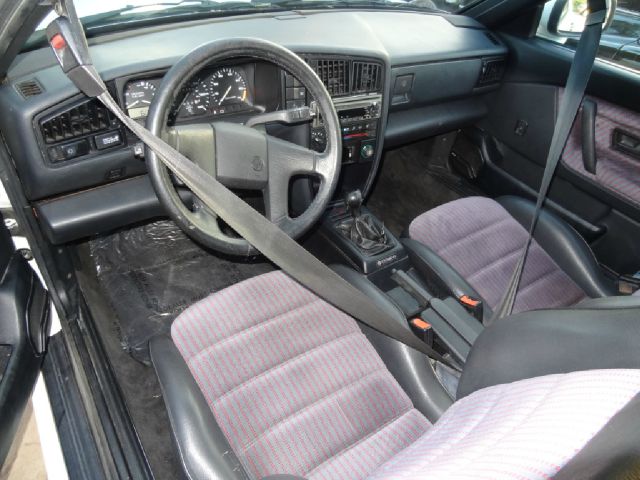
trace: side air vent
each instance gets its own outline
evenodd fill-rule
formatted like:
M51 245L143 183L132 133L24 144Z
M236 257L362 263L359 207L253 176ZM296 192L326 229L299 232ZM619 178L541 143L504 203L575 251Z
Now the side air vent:
M504 73L506 62L504 58L491 58L489 59L483 59L481 68L477 84L479 86L487 86L487 85L499 83Z
M348 60L330 59L327 60L320 59L309 61L310 65L316 72L326 87L331 96L337 96L344 95L349 93L349 64Z
M96 100L91 100L70 109L46 120L41 121L40 125L44 141L49 144L65 141L106 130L110 128L116 128L120 125L109 110Z
M16 88L23 98L27 98L35 96L40 94L43 92L43 88L37 80L34 79L21 82L16 85Z
M381 84L382 72L381 65L374 63L355 61L353 64L353 74L352 93L362 93L377 92L380 88Z

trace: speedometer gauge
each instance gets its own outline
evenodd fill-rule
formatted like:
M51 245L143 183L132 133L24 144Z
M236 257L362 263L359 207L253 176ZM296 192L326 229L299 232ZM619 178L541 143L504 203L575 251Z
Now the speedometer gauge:
M236 67L222 67L213 71L205 72L194 79L186 89L186 94L179 108L178 117L181 118L208 115L216 116L234 112L241 112L246 110L252 105L243 69Z

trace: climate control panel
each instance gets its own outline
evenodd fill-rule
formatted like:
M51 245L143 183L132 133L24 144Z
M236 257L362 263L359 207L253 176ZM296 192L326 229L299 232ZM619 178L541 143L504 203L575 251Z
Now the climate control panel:
M346 164L372 161L375 157L377 146L377 139L380 123L382 99L381 95L367 95L334 99L334 103L340 122L343 144L342 162ZM323 151L326 144L326 133L321 119L316 119L311 129L311 146L314 150Z

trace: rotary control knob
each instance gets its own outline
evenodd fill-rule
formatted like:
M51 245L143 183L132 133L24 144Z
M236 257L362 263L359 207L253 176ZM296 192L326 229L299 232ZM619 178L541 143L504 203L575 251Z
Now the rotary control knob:
M360 150L361 157L367 159L371 158L374 155L375 151L373 145L369 144L363 144Z

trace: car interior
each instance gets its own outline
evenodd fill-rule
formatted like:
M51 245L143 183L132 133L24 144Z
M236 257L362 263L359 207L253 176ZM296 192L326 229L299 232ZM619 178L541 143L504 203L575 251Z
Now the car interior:
M19 341L38 350L70 478L310 479L471 478L635 478L640 472L640 60L596 58L578 113L566 124L568 136L540 213L536 203L565 99L573 94L567 80L581 34L567 33L570 43L549 40L554 16L574 0L376 1L166 2L152 8L101 6L106 13L85 13L85 0L27 3L14 40L0 62L1 177L13 205L12 214L25 232L63 326L48 342L41 287L29 305L37 309ZM67 62L76 45L61 23L45 28L54 17L74 16L73 3L82 22L92 63L114 105L87 90ZM167 166L172 159L141 137L141 126L198 166L195 179ZM324 278L295 276L308 262L304 248L329 268ZM419 349L366 320L379 314ZM500 314L519 262L522 269L508 316ZM0 363L0 385L12 373L10 361ZM243 218L227 194L251 207ZM207 198L211 184L221 192L214 203ZM621 7L638 12L631 2L617 1ZM17 267L2 256L3 271ZM342 289L345 307L333 302ZM270 224L251 220L256 211Z

